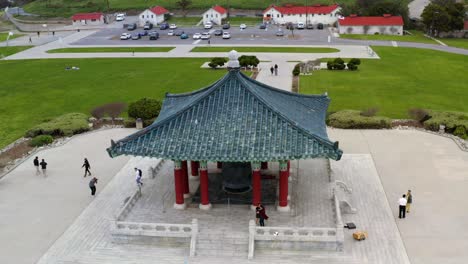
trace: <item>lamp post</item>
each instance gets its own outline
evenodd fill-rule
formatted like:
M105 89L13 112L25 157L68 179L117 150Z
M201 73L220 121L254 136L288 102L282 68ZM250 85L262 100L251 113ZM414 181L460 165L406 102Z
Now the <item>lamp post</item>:
M7 46L9 46L9 39L12 35L13 36L14 33L10 31L7 36L6 45Z

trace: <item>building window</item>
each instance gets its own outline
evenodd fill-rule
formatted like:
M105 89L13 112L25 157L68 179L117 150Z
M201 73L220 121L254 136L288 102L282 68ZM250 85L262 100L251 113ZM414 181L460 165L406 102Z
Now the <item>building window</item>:
M211 14L212 19L213 18L213 14Z
M284 16L282 13L281 15L282 19Z
M302 14L299 14L299 17L302 17Z
M151 15L151 18L153 18L153 15Z
M279 16L281 15L277 14L277 18L281 17Z
M312 14L312 17L314 17L314 14Z
M210 17L208 16L210 15L206 14L206 18Z
M144 15L142 15L143 20L144 19Z

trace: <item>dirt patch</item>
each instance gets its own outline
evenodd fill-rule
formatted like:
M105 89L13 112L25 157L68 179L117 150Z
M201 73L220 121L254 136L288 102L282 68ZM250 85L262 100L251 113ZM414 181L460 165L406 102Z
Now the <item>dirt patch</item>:
M100 120L98 121L94 121L93 124L93 130L99 129L105 126L122 126L124 125L124 121L122 120L114 120L114 122L113 122L110 120Z
M30 139L27 140L18 144L14 146L10 149L0 154L0 171L2 171L7 165L12 164L12 162L27 155L32 149L33 151L33 147L29 146Z
M409 119L395 119L397 120L393 120L391 124L392 127L405 126L411 127L424 128L423 124L415 120Z

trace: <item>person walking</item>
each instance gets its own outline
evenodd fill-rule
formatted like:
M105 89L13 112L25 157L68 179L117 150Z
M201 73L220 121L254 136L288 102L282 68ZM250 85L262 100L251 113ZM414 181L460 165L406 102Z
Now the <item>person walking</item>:
M29 43L32 43L32 39L30 35L29 38Z
M98 183L98 179L95 177L93 177L89 183L89 187L91 190L91 195L94 196L96 192L96 184Z
M410 209L413 199L413 197L411 191L412 190L408 190L407 195L406 193L407 198L406 211L406 213L410 213Z
M276 63L274 67L275 76L279 75L278 74L278 66Z
M90 167L89 160L88 162L87 158L84 158L84 164L82 165L82 169L83 167L85 168L85 172L84 177L86 177L89 172L89 176L91 176Z
M33 163L36 169L36 175L39 175L40 174L39 165L39 157L38 159L37 155L33 161Z
M266 215L266 211L265 207L261 204L259 204L257 208L258 208L259 221L260 225L261 226L265 226L264 221L264 220L268 220L268 216Z
M142 179L142 173L141 169L135 168L135 177L137 185L140 191L141 191L141 187L143 186Z
M400 220L401 218L405 218L406 207L407 203L406 195L404 193L401 198L399 200L399 216Z
M275 74L274 73L274 69L273 65L270 69L271 75Z
M47 165L47 161L46 163L44 159L41 159L43 160L39 163L41 167L42 173L44 177L47 177L47 171L46 173Z

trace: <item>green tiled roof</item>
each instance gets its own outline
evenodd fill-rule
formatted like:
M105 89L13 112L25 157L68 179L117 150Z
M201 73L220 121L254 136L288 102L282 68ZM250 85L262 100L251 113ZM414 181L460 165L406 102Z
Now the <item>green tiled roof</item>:
M232 69L222 78L207 88L184 94L167 94L160 115L152 125L112 144L107 150L110 156L114 157L124 154L178 160L239 161L274 161L324 157L340 160L342 153L337 144L329 140L326 131L325 117L330 100L326 95L305 95L288 92L271 87L251 79L236 69Z

